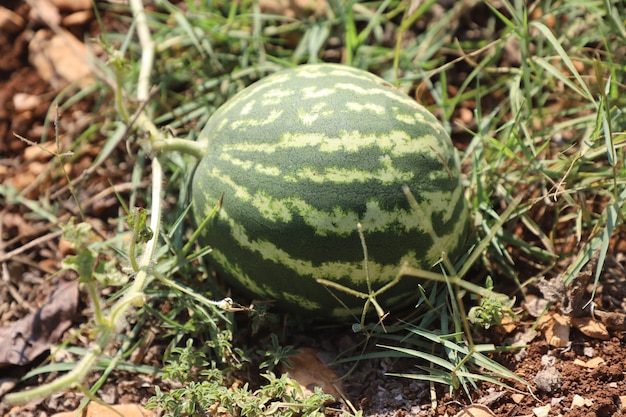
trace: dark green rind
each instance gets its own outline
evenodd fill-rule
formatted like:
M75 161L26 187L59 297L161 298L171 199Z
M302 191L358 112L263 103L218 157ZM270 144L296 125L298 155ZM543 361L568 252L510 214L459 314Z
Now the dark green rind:
M369 73L343 66L324 64L302 66L269 76L238 94L215 113L203 131L201 140L208 140L209 150L196 171L193 189L194 216L199 220L210 212L221 195L225 197L220 214L202 238L213 247L212 266L234 286L255 298L274 299L280 309L316 314L323 317L344 315L337 302L314 278L324 278L361 291L367 291L361 243L356 228L357 220L363 224L370 260L370 279L374 290L394 278L401 262L408 261L415 267L430 269L444 250L453 260L463 251L468 225L468 213L465 204L456 154L448 136L435 118L411 99ZM380 300L385 308L397 308L415 300L417 281L405 278ZM411 210L402 189L407 184L424 212L417 217ZM333 290L355 312L362 307L364 301ZM335 217L314 225L312 221L327 213L339 213ZM437 237L436 246L427 230L432 227ZM321 95L308 99L308 93ZM387 181L381 172L390 173ZM289 97L276 97L291 92Z

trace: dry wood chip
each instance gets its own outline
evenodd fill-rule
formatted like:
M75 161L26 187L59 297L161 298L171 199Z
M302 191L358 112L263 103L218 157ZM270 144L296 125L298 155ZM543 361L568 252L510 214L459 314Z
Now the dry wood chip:
M539 297L533 294L528 294L525 298L523 305L527 312L533 317L540 317L544 312L548 303L548 300Z
M595 317L598 317L607 328L613 330L618 330L622 331L626 330L626 314L617 312L607 312L595 310L594 313Z
M539 327L543 332L547 343L555 347L566 347L569 343L570 327L568 318L557 313L548 315L540 322Z
M341 389L339 385L339 375L334 371L326 366L317 356L318 350L316 349L304 347L298 349L299 353L289 358L292 368L283 367L282 371L286 373L303 387L307 394L311 394L315 387L319 387L327 394L331 395L337 399L342 397L337 389Z
M32 20L44 22L47 26L52 27L57 27L60 23L61 19L61 15L57 7L48 0L35 0L35 7L31 9L31 16L30 16Z
M70 32L63 30L57 35L48 30L42 29L37 31L35 35L29 44L29 59L41 77L55 88L60 88L72 82L79 82L84 87L90 84L93 80L91 70L87 64L88 54L85 45L73 36Z
M609 332L604 324L590 317L575 317L570 320L571 325L576 328L584 334L590 337L601 340L609 340L610 338Z
M480 398L476 401L478 405L488 406L494 403L504 396L505 395L505 391L488 390L488 394Z

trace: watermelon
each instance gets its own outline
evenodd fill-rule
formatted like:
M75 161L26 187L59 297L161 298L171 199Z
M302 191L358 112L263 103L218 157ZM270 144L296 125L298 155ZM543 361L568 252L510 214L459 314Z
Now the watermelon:
M360 292L374 291L395 279L402 264L429 270L440 261L444 253L454 261L463 251L469 228L469 216L462 185L458 157L449 137L437 119L423 107L385 81L369 72L337 64L308 64L276 72L244 89L216 111L201 132L199 140L207 142L207 152L197 166L192 185L192 210L198 223L205 219L222 199L220 209L201 234L201 242L213 248L208 256L211 267L239 294L258 300L271 301L277 310L304 314L321 319L339 319L362 313L364 299L320 283L318 279L327 280ZM405 277L376 299L386 311L408 306L418 298L418 279ZM419 210L413 210L403 190L406 185L419 203ZM365 268L363 245L357 228L361 225L369 257Z

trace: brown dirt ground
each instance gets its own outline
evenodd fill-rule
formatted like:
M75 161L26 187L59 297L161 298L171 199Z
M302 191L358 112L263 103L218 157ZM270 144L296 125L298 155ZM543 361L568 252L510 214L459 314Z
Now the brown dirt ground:
M344 390L355 406L364 410L364 416L454 415L473 402L485 404L497 416L522 416L540 412L537 407L551 406L550 415L579 416L620 416L624 408L626 356L623 311L624 291L621 284L625 281L623 245L617 243L613 248L613 267L606 270L596 299L601 310L615 314L605 319L609 331L588 336L573 328L565 347L553 347L546 342L545 331L533 338L524 351L498 355L497 359L531 384L533 394L529 394L524 386L516 386L522 393L483 384L471 392L470 398L461 393L451 396L439 388L436 409L431 409L429 387L424 383L384 376L384 371L410 372L416 364L405 361L383 360L364 363L345 381ZM43 25L29 18L30 7L22 0L5 1L2 5L22 16L29 23L15 33L0 32L0 184L14 186L25 197L35 200L58 191L58 201L70 201L68 192L63 190L66 181L52 165L51 158L29 154L25 143L16 138L15 133L38 143L46 129L50 138L54 137L53 124L43 125L47 117L50 121L49 106L57 91L40 77L29 61L28 44L34 30ZM0 262L2 279L0 283L0 327L14 322L45 303L49 293L68 277L58 275L50 279L58 269L64 252L59 246L59 236L51 233L50 221L32 216L31 210L15 201L0 201ZM109 403L145 403L154 392L154 384L165 385L154 376L115 371L99 392L100 398ZM0 402L0 415L19 416L43 416L75 408L82 395L70 391L33 404L12 408ZM87 200L107 188L109 183L121 184L129 182L131 160L120 163L105 163L80 189L81 199ZM72 132L82 131L89 122L92 97L63 110L59 128L63 137L70 137ZM104 236L116 232L106 221L117 213L116 200L109 195L94 201L86 207L86 217L96 225ZM65 169L73 179L92 162L103 142L100 137ZM534 318L522 313L522 319L506 332L502 329L493 329L482 337L486 340L499 341L525 331L534 324ZM13 100L17 93L27 93L41 99L36 106L19 112L14 109ZM164 343L149 345L141 362L159 367ZM22 374L28 367L1 367L0 382ZM98 30L92 19L71 30L80 37ZM80 327L87 317L81 313L65 336L76 335L81 340ZM58 216L63 219L73 214L76 208L67 202L58 206ZM54 378L54 374L32 378L16 387L20 389ZM582 405L572 406L576 396L582 397ZM549 391L538 389L537 385L546 386ZM40 237L37 245L28 245ZM321 330L317 337L324 337Z

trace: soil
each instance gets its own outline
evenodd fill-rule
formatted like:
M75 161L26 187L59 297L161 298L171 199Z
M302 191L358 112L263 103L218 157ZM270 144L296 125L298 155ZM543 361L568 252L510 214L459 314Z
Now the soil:
M601 330L593 332L563 313L566 298L556 300L537 334L522 340L526 348L493 356L529 383L529 387L519 384L508 390L484 382L466 392L449 393L441 386L432 391L426 382L388 376L387 372L416 372L416 363L406 360L391 359L364 361L344 381L343 390L353 405L367 416L476 415L478 408L464 408L479 403L496 416L552 415L575 416L613 416L623 414L626 406L626 348L623 287L626 277L622 246L618 242L612 246L611 267L606 269L595 297L598 314L582 317L586 324L599 325ZM60 90L53 80L43 79L34 65L29 46L36 31L48 25L33 17L27 1L9 0L2 5L21 17L24 23L14 30L0 30L0 182L5 191L10 185L21 194L0 202L0 327L9 326L48 302L49 295L63 283L72 282L72 277L56 273L67 250L52 226L57 220L41 217L35 208L26 206L22 197L37 201L60 201L56 218L63 220L77 214L65 176L54 158L33 148L17 136L39 143L46 136L50 142L55 136L55 128L60 130L60 149L66 149L72 136L82 133L98 115L93 111L96 101L93 95L62 110L56 127L53 100ZM122 196L127 194L133 162L121 145L112 155L119 155L96 169L78 189L81 201L87 201L84 214L103 236L115 235L117 225L108 223L118 212L116 196L106 191L113 182ZM102 400L111 404L145 404L155 392L155 384L168 390L169 384L155 376L115 370L97 393ZM551 297L538 288L526 298L516 322L490 329L477 337L480 341L498 343L529 334L536 321L530 306ZM84 395L73 391L23 406L11 407L0 401L0 416L44 416L76 408ZM35 367L48 352L44 350L42 357L29 363L9 366L0 357L0 396L6 393L6 383L18 391L53 379L58 373L34 376L16 385L16 379ZM74 179L91 164L106 140L96 133L91 145L65 165L67 176ZM166 341L157 339L146 347L137 363L160 367ZM88 340L81 330L89 316L83 304L62 338L74 338L77 345ZM99 31L93 17L67 27L79 39ZM561 343L554 341L557 325L563 317L570 332ZM351 335L334 335L318 345L339 349L334 340L350 341ZM25 106L17 99L35 97L34 104ZM56 363L73 359L69 354L55 358ZM583 292L576 295L579 299L590 296L584 284ZM100 374L95 372L87 383L93 383ZM566 290L566 297L573 297L571 288ZM61 15L66 18L72 12L62 11ZM325 338L320 329L317 338Z

